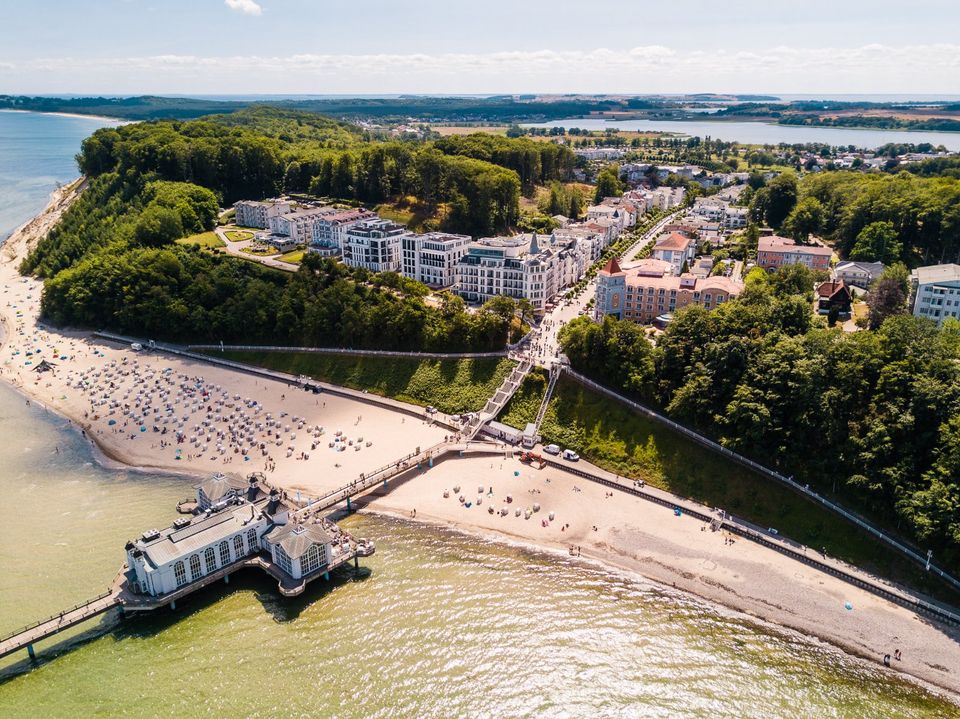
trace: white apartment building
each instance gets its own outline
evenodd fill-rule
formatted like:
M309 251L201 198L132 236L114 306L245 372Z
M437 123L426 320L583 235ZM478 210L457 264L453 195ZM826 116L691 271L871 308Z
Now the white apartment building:
M690 264L696 255L697 241L676 232L673 232L659 239L654 246L653 258L669 263L672 268L672 275L679 276L682 272L684 263Z
M918 317L933 319L940 327L947 318L960 318L960 266L955 263L915 268L911 274L913 293L913 314Z
M234 203L235 215L235 223L240 226L267 229L271 218L288 213L291 207L290 202L277 200L257 201L249 201L245 200Z
M269 219L269 228L272 234L289 237L298 245L308 243L312 240L314 224L321 218L339 212L335 209L330 207L302 209L274 216Z
M535 234L506 238L484 238L470 244L467 253L456 265L457 284L456 292L469 301L482 303L501 294L516 299L527 298L536 310L542 311L550 300L561 290L582 277L586 267L586 256L575 240L565 242L554 236L541 239Z
M471 240L470 236L436 232L422 234L407 234L402 237L402 272L405 276L433 287L450 287L456 283L456 264L466 253Z
M361 208L338 211L332 214L322 216L316 220L313 226L310 251L319 253L324 256L338 256L343 254L343 248L347 230L367 220L378 219L377 213Z
M607 244L605 234L596 229L592 229L584 225L570 225L554 230L553 236L567 247L574 240L589 264L598 259Z
M361 267L374 272L402 271L402 238L409 233L405 226L380 218L359 222L346 230L343 247L343 262L352 267Z

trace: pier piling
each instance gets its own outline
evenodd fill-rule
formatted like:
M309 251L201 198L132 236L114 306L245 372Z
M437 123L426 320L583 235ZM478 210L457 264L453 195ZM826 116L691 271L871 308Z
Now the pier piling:
M29 657L32 661L36 661L36 657L35 652L33 645L34 644L28 644L27 649Z

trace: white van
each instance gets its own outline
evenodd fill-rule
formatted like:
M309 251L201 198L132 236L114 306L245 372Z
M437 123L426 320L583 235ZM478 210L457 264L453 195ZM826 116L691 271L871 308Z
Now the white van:
M135 342L131 344L131 349L134 351L141 351L143 348L142 344L137 342Z
M551 444L544 446L543 451L548 454L555 455L559 455L562 449L558 445L554 444Z
M569 449L565 449L562 455L563 459L570 461L578 461L580 458L578 454L572 450Z

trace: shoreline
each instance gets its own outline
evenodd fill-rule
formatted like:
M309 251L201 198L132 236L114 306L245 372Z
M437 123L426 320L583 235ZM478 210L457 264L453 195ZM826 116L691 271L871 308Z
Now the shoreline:
M82 119L93 119L101 121L107 121L112 123L127 124L138 122L139 121L109 116L92 114L74 113L57 111L26 110L14 108L0 108L0 112L23 113L46 115L51 115Z
M372 507L365 505L356 512L404 523L427 527L437 532L449 532L461 536L550 558L555 561L572 561L589 566L603 573L638 583L654 591L685 601L693 601L705 605L721 616L757 625L765 631L819 646L869 665L871 669L878 669L875 657L856 645L838 641L830 637L796 627L788 622L774 621L745 609L650 575L601 553L588 551L574 556L563 546L531 541L522 535L498 532L485 532L472 525L457 524L441 517L418 514L415 518L385 504ZM921 687L930 693L960 706L960 693L905 671L895 671L896 678Z
M454 500L440 501L440 489L454 477L467 486L519 481L507 476L495 480L494 462L466 458L449 460L397 484L383 497L362 498L362 510L408 520L410 505L421 510L413 520L480 537L486 541L516 543L529 549L562 555L573 542L587 550L580 558L726 608L737 615L824 643L878 666L877 634L889 624L914 641L906 653L912 664L890 668L898 676L933 688L954 703L960 703L960 658L956 650L958 637L904 609L881 600L746 541L736 549L716 549L718 537L704 533L696 519L677 520L668 512L628 496L604 506L599 485L576 487L577 477L554 470L530 475L528 466L510 464L530 487L537 485L545 511L556 507L563 522L569 519L570 532L519 519L520 532L505 530L508 521L492 520L485 511L464 515ZM16 342L40 343L25 333L32 328L36 336L53 334L55 344L81 347L69 357L74 368L104 368L107 359L155 366L168 363L193 376L197 371L241 393L301 414L313 413L314 396L300 392L281 405L287 385L192 361L182 361L163 355L139 354L91 339L87 333L37 327L34 308L39 282L19 277L16 267L21 256L59 217L83 185L77 181L53 193L45 210L15 231L0 252L0 274L5 273L5 290L18 304L0 309L3 327L0 349L6 355ZM16 382L6 362L0 378L24 395L83 431L99 463L133 471L169 473L195 479L225 467L171 462L169 456L139 448L150 440L119 442L84 416L85 398L53 400L45 394L59 373L74 372L61 365L43 388L37 380ZM356 457L369 463L401 454L381 447L378 432L403 435L398 446L409 446L414 432L429 438L428 429L414 421L405 425L395 412L364 406L361 411L375 424L370 437L378 437L376 460L357 450ZM328 467L326 479L316 478L316 465L277 458L284 467L270 480L289 491L315 492L330 484L339 485L350 472ZM320 395L340 420L356 416L357 402ZM845 597L855 597L856 615L837 614ZM92 347L101 354L91 360L79 354ZM586 522L597 522L603 530L590 532ZM926 664L914 663L914 657L930 656ZM589 499L591 512L582 509Z

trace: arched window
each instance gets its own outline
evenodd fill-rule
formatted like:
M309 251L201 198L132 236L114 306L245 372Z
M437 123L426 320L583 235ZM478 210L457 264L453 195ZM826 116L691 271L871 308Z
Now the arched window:
M240 534L234 536L233 540L234 548L234 554L238 559L244 555L243 536Z
M255 529L249 529L247 532L247 539L248 549L250 553L255 553L259 549L257 537Z
M175 581L177 587L183 586L187 581L185 567L183 561L177 561L174 566Z
M202 576L200 560L199 555L195 554L189 558L191 581L194 581L198 579Z
M312 544L307 551L301 558L301 574L304 575L315 571L320 568L321 564L322 554L321 550L316 544Z
M217 569L215 551L212 546L205 549L204 557L204 561L206 573L212 573Z
M229 564L231 559L230 554L230 550L228 542L224 539L219 545L220 562L222 566Z

